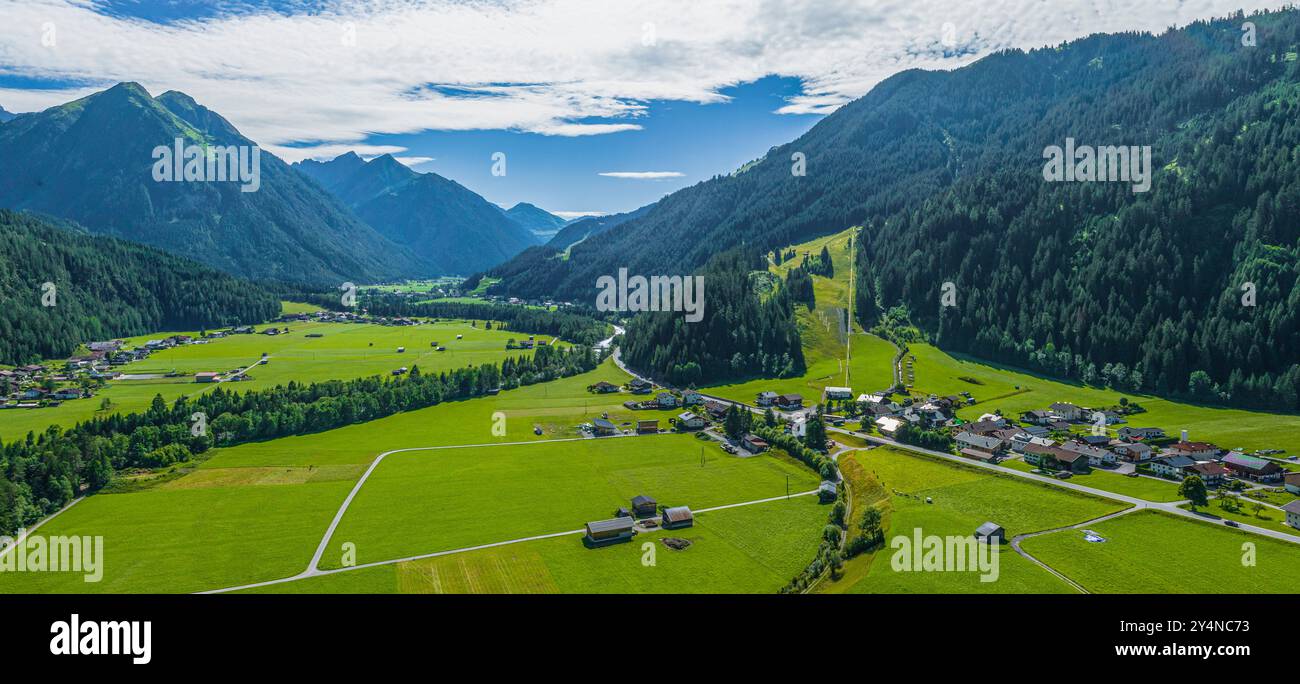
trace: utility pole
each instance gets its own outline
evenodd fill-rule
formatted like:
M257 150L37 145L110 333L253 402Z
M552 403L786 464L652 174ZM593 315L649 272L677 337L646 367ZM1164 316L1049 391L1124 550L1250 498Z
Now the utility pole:
M790 497L789 476L787 473L786 478L786 498L789 499Z

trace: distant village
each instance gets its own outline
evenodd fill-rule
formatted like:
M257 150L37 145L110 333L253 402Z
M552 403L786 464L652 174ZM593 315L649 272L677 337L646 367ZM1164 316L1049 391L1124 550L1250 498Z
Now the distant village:
M66 401L92 398L112 380L144 379L155 375L136 376L123 372L122 366L149 358L155 352L184 345L205 344L233 335L259 334L273 336L290 332L287 323L323 322L402 326L418 325L424 322L413 318L369 316L363 313L321 311L317 312L282 315L271 324L258 329L251 325L233 326L224 330L205 331L197 335L179 334L153 339L130 347L123 339L87 342L84 350L62 361L30 364L9 369L0 369L0 409L32 409L56 407ZM193 375L196 383L252 380L245 367L224 372L201 372ZM180 374L168 373L156 377L175 377Z

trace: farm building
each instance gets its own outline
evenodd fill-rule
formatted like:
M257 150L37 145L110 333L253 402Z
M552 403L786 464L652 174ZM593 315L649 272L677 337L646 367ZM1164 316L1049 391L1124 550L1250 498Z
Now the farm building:
M638 420L636 429L638 434L657 434L659 429L658 425L659 421L656 419L651 420Z
M644 495L638 495L632 499L632 512L635 518L644 518L653 517L657 512L657 503L655 499Z
M693 525L693 514L689 508L685 506L679 506L665 509L662 514L661 525L663 529L676 529L685 527L689 527Z
M978 541L989 544L1000 544L1005 543L1005 531L1003 527L991 522L987 522L978 527L974 535Z
M1285 473L1284 480L1284 484L1286 491L1297 494L1300 494L1300 472Z
M1261 482L1271 482L1281 480L1284 472L1283 468L1276 463L1265 459L1233 453L1224 457L1223 464L1236 475Z
M769 446L765 440L753 434L745 434L741 440L741 445L747 450L753 453L759 453L765 451Z
M195 382L200 383L212 383L220 381L220 373L214 372L201 372L195 374Z
M635 534L634 519L626 517L613 518L615 519L589 522L585 524L586 534L583 542L590 547L602 546L631 540Z

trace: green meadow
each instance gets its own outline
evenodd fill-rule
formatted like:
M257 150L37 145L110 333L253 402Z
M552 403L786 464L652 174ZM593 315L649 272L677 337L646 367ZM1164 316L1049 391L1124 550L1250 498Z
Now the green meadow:
M1111 427L1112 434L1119 426L1159 427L1175 438L1185 428L1191 439L1211 442L1228 449L1241 447L1248 451L1273 448L1286 450L1289 454L1300 454L1300 415L1262 412L1204 406L1061 381L961 356L950 355L928 344L910 344L910 354L916 357L914 394L948 395L967 390L977 399L977 404L959 410L959 416L968 420L1000 409L1005 416L1014 417L1027 410L1045 409L1054 402L1068 402L1087 407L1115 406L1123 396L1140 404L1147 412L1127 417L1128 423Z
M1139 511L1087 527L1107 540L1099 543L1085 541L1082 530L1065 530L1024 540L1023 549L1095 593L1295 593L1300 586L1300 545L1242 532L1217 524L1182 519L1155 511Z
M413 326L388 326L334 323L292 323L258 327L289 327L290 333L277 335L233 335L203 344L184 345L156 352L148 358L119 367L124 374L147 377L112 381L93 398L65 401L59 407L0 411L0 439L14 439L55 424L67 426L108 413L145 410L156 394L168 401L210 390L215 384L195 384L193 377L198 372L228 372L257 363L266 352L269 362L249 368L246 380L220 384L235 391L262 389L292 381L307 382L390 374L394 369L418 365L426 372L499 362L508 356L531 356L531 351L504 349L509 338L526 339L527 334L472 326L463 320ZM197 334L193 331L158 333L128 339L130 345L175 334ZM435 352L432 341L446 347L445 352ZM112 403L107 411L100 409L105 398ZM174 372L178 377L161 377Z
M788 459L776 456L735 457L686 435L657 435L515 445L403 452L388 456L359 491L334 535L321 567L339 567L341 544L355 542L358 564L387 560L581 528L585 522L610 518L619 507L628 507L633 496L646 493L664 506L685 505L698 509L780 496L814 489L819 479L810 470Z
M1179 483L1143 476L1131 477L1095 468L1092 472L1084 474L1074 473L1069 481L1072 483L1156 502L1170 502L1182 500L1182 496L1178 494ZM1019 459L1009 459L999 464L1026 472L1040 472L1036 467Z
M541 593L774 593L809 562L816 550L818 535L826 521L827 509L809 495L748 506L700 513L691 528L642 534L629 543L594 549L585 548L578 534L336 573L253 589L248 593L481 593L502 594ZM660 541L667 537L687 539L692 545L683 550L671 550ZM653 550L653 565L648 565L647 542Z
M798 256L780 265L771 264L768 270L784 278L792 268L803 263L806 253L816 257L824 246L829 250L834 266L834 278L812 275L817 308L810 310L802 304L796 306L796 317L800 330L807 369L800 377L750 380L707 387L701 391L728 399L752 404L760 391L802 394L808 406L818 401L825 386L849 386L856 394L876 392L889 388L893 383L892 360L897 351L892 343L862 331L855 320L851 330L843 330L844 313L850 307L850 285L851 261L850 240L855 228L793 246ZM848 344L846 363L846 335Z
M918 528L924 536L972 536L978 526L989 520L1004 527L1008 537L1090 520L1126 508L1123 503L1085 495L887 447L873 449L851 452L858 483L866 483L875 493L859 502L855 516L860 516L865 504L879 507L884 517L886 546L847 562L843 579L838 582L823 582L818 591L839 593L1069 593L1075 590L1054 576L1019 556L1008 545L1000 548L997 581L981 582L979 572L896 572L890 561L896 550L891 544L895 536L911 537Z
M392 449L429 446L505 443L579 437L578 425L605 414L617 424L633 427L636 419L659 419L661 428L668 428L667 419L677 413L673 411L629 411L622 404L631 394L592 394L585 387L602 380L621 385L630 378L607 359L596 370L577 376L527 386L486 397L451 402L325 432L245 444L218 450L218 456L199 467L257 467L370 463L378 454Z
M285 478L283 484L215 483L163 487L123 494L98 494L87 498L39 528L42 535L103 536L103 579L98 583L87 583L79 573L0 573L0 593L172 593L193 592L290 576L305 569L327 525L356 478L346 471Z

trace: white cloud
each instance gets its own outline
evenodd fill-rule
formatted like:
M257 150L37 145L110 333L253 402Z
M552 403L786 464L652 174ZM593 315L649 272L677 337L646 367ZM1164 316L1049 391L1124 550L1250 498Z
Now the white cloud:
M601 172L597 174L606 177L625 179L635 179L639 180L677 178L683 177L684 173L673 171L626 171L624 172Z
M99 0L0 0L0 75L80 84L66 89L0 89L0 103L12 111L31 111L64 102L119 81L138 81L153 93L179 89L227 117L251 138L290 161L350 149L366 154L379 148L355 144L377 133L401 134L429 130L517 130L557 136L598 135L638 130L649 100L723 102L722 88L772 75L801 79L803 89L778 110L784 113L828 113L898 71L911 68L945 69L961 66L999 49L1049 46L1094 32L1159 31L1197 19L1282 5L1264 0L1184 0L1146 3L1127 0L775 0L603 0L497 0L332 0L298 3L280 11L247 8L202 19L163 24L102 14ZM53 25L54 45L46 39L45 24ZM292 146L310 139L315 148Z
M400 163L406 166L414 168L415 167L435 160L431 157L417 156L398 156L394 158Z

